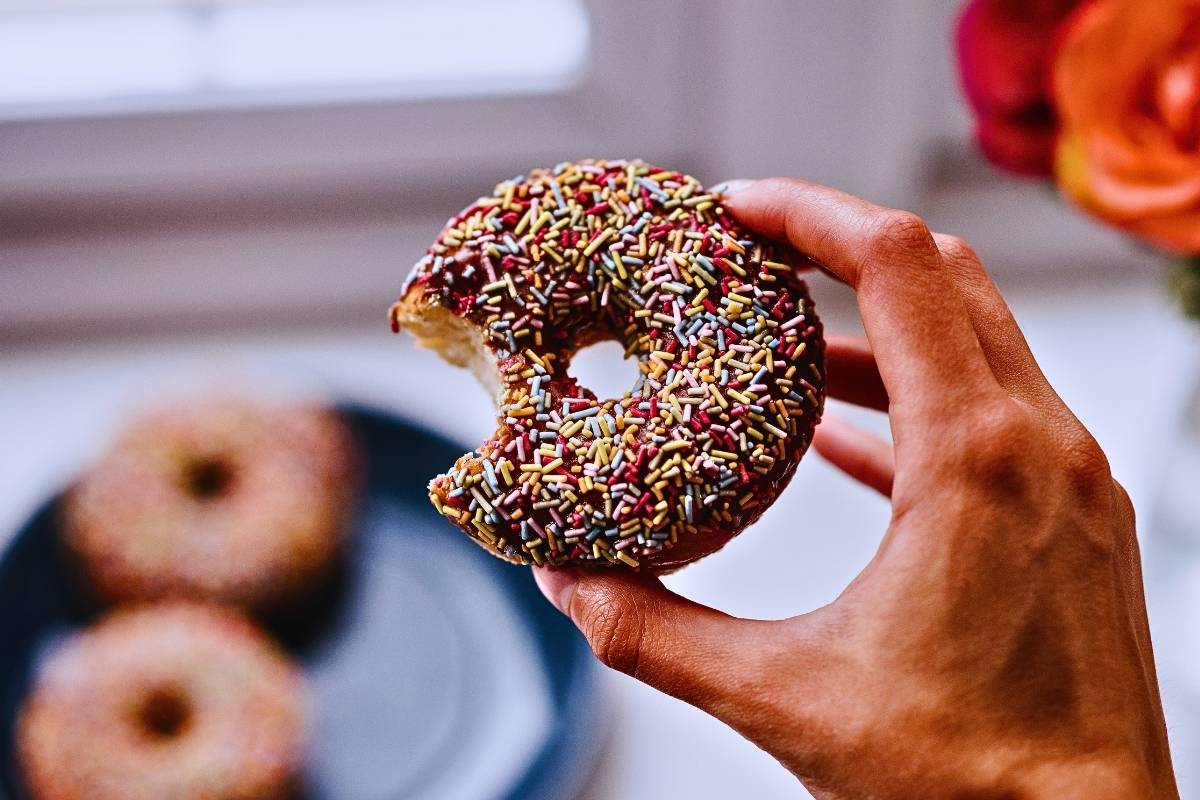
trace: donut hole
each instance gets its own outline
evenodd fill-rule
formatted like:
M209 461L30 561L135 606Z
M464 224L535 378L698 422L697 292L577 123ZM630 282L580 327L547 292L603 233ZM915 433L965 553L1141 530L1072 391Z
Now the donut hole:
M580 384L593 392L597 398L606 399L619 398L631 391L639 375L635 359L627 358L622 343L608 338L581 348L571 357L570 373Z
M230 464L224 459L213 457L195 459L185 465L183 481L185 491L196 500L206 501L221 497L229 492L234 480L234 472Z
M147 694L141 701L136 710L135 722L140 731L152 739L172 739L181 735L187 728L192 716L192 709L189 700L178 687L157 687Z

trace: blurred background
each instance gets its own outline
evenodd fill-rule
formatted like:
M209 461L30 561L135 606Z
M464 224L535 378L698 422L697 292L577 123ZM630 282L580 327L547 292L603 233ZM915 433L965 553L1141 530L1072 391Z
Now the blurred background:
M923 214L934 228L966 237L988 263L1052 382L1098 438L1138 508L1162 683L1184 795L1200 789L1200 533L1193 489L1200 481L1195 409L1200 343L1165 295L1161 260L1063 206L1043 184L1002 177L975 155L949 47L955 0L658 0L460 0L379 2L362 0L3 0L0 14L0 547L35 507L92 459L131 412L183 384L234 369L393 410L467 443L479 442L493 427L491 401L471 378L388 332L385 313L406 274L448 216L499 181L536 166L585 157L637 157L694 174L704 182L777 174L802 176ZM830 601L869 558L889 515L885 504L812 457L764 520L722 553L669 579L677 591L735 614L778 618ZM808 797L779 764L708 717L613 673L602 676L613 713L585 798ZM818 277L813 292L828 329L851 332L858 324L850 293ZM601 348L579 369L599 390L631 386L635 369ZM834 408L882 431L885 419Z

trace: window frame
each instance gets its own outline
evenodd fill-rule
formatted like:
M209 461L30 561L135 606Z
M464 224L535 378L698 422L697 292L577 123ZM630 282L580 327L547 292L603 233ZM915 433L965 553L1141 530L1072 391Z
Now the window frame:
M252 106L238 97L223 107L191 107L167 102L155 110L116 109L112 115L0 120L0 203L8 207L35 206L67 197L121 197L169 189L178 196L213 193L215 183L223 183L233 195L253 186L261 195L277 185L293 188L297 180L310 175L317 183L340 179L355 180L375 170L416 177L428 185L430 202L443 200L436 181L455 184L479 174L500 174L516 165L541 162L547 153L560 152L565 157L636 152L672 161L683 147L671 143L675 122L689 115L681 73L670 66L684 58L685 33L676 23L683 0L641 5L633 0L590 0L591 48L589 63L577 84L564 90L520 95L392 100L377 92L350 92L337 100L333 95L275 96L269 105ZM661 82L655 111L632 124L603 110L623 107L628 90L605 77L626 72L630 64ZM631 16L656 29L677 30L680 35L662 37L654 50L640 49L635 38L623 34Z

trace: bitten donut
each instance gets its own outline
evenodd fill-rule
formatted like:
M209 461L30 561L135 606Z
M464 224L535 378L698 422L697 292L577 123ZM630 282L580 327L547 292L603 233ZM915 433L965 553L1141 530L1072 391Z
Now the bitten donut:
M492 437L430 483L430 498L439 511L492 553L515 563L599 565L669 571L715 551L757 518L781 492L809 444L823 407L823 333L805 285L768 245L745 232L722 209L719 198L689 176L633 160L566 163L505 182L454 217L415 268L390 312L394 329L404 328L455 365L471 367L497 397L500 424ZM637 361L640 376L633 389L617 399L600 399L569 375L571 355L583 345L616 338Z
M278 406L228 398L199 401L149 414L134 423L99 462L67 493L63 508L65 544L77 557L101 598L117 603L175 596L208 599L258 611L293 602L326 574L343 546L355 492L356 456L351 434L335 412L317 407Z
M307 690L299 672L255 627L235 612L198 605L174 603L119 611L61 645L39 671L33 689L20 710L16 728L18 756L27 789L35 800L278 800L295 796L302 773L308 710Z

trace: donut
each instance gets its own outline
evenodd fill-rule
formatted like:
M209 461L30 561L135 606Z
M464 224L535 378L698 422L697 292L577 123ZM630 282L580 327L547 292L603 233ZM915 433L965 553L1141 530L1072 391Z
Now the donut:
M296 667L255 627L235 611L178 601L120 610L67 640L44 662L17 716L17 757L28 793L36 800L271 800L294 797L301 783L308 713L307 687Z
M634 160L587 161L557 165L508 180L452 218L410 275L390 313L393 330L405 329L453 364L471 368L496 397L499 424L490 438L429 483L430 499L440 513L493 554L519 564L597 566L670 571L717 550L761 515L786 485L810 442L825 401L823 330L796 264L738 225L694 177ZM570 375L570 361L577 349L600 340L617 340L638 365L638 382L619 398L599 398Z
M346 540L356 485L356 453L351 434L335 412L314 406L279 406L231 398L208 398L149 413L133 423L89 472L64 497L62 536L101 601L130 602L172 597L205 599L257 611L285 607L313 589L336 561Z

